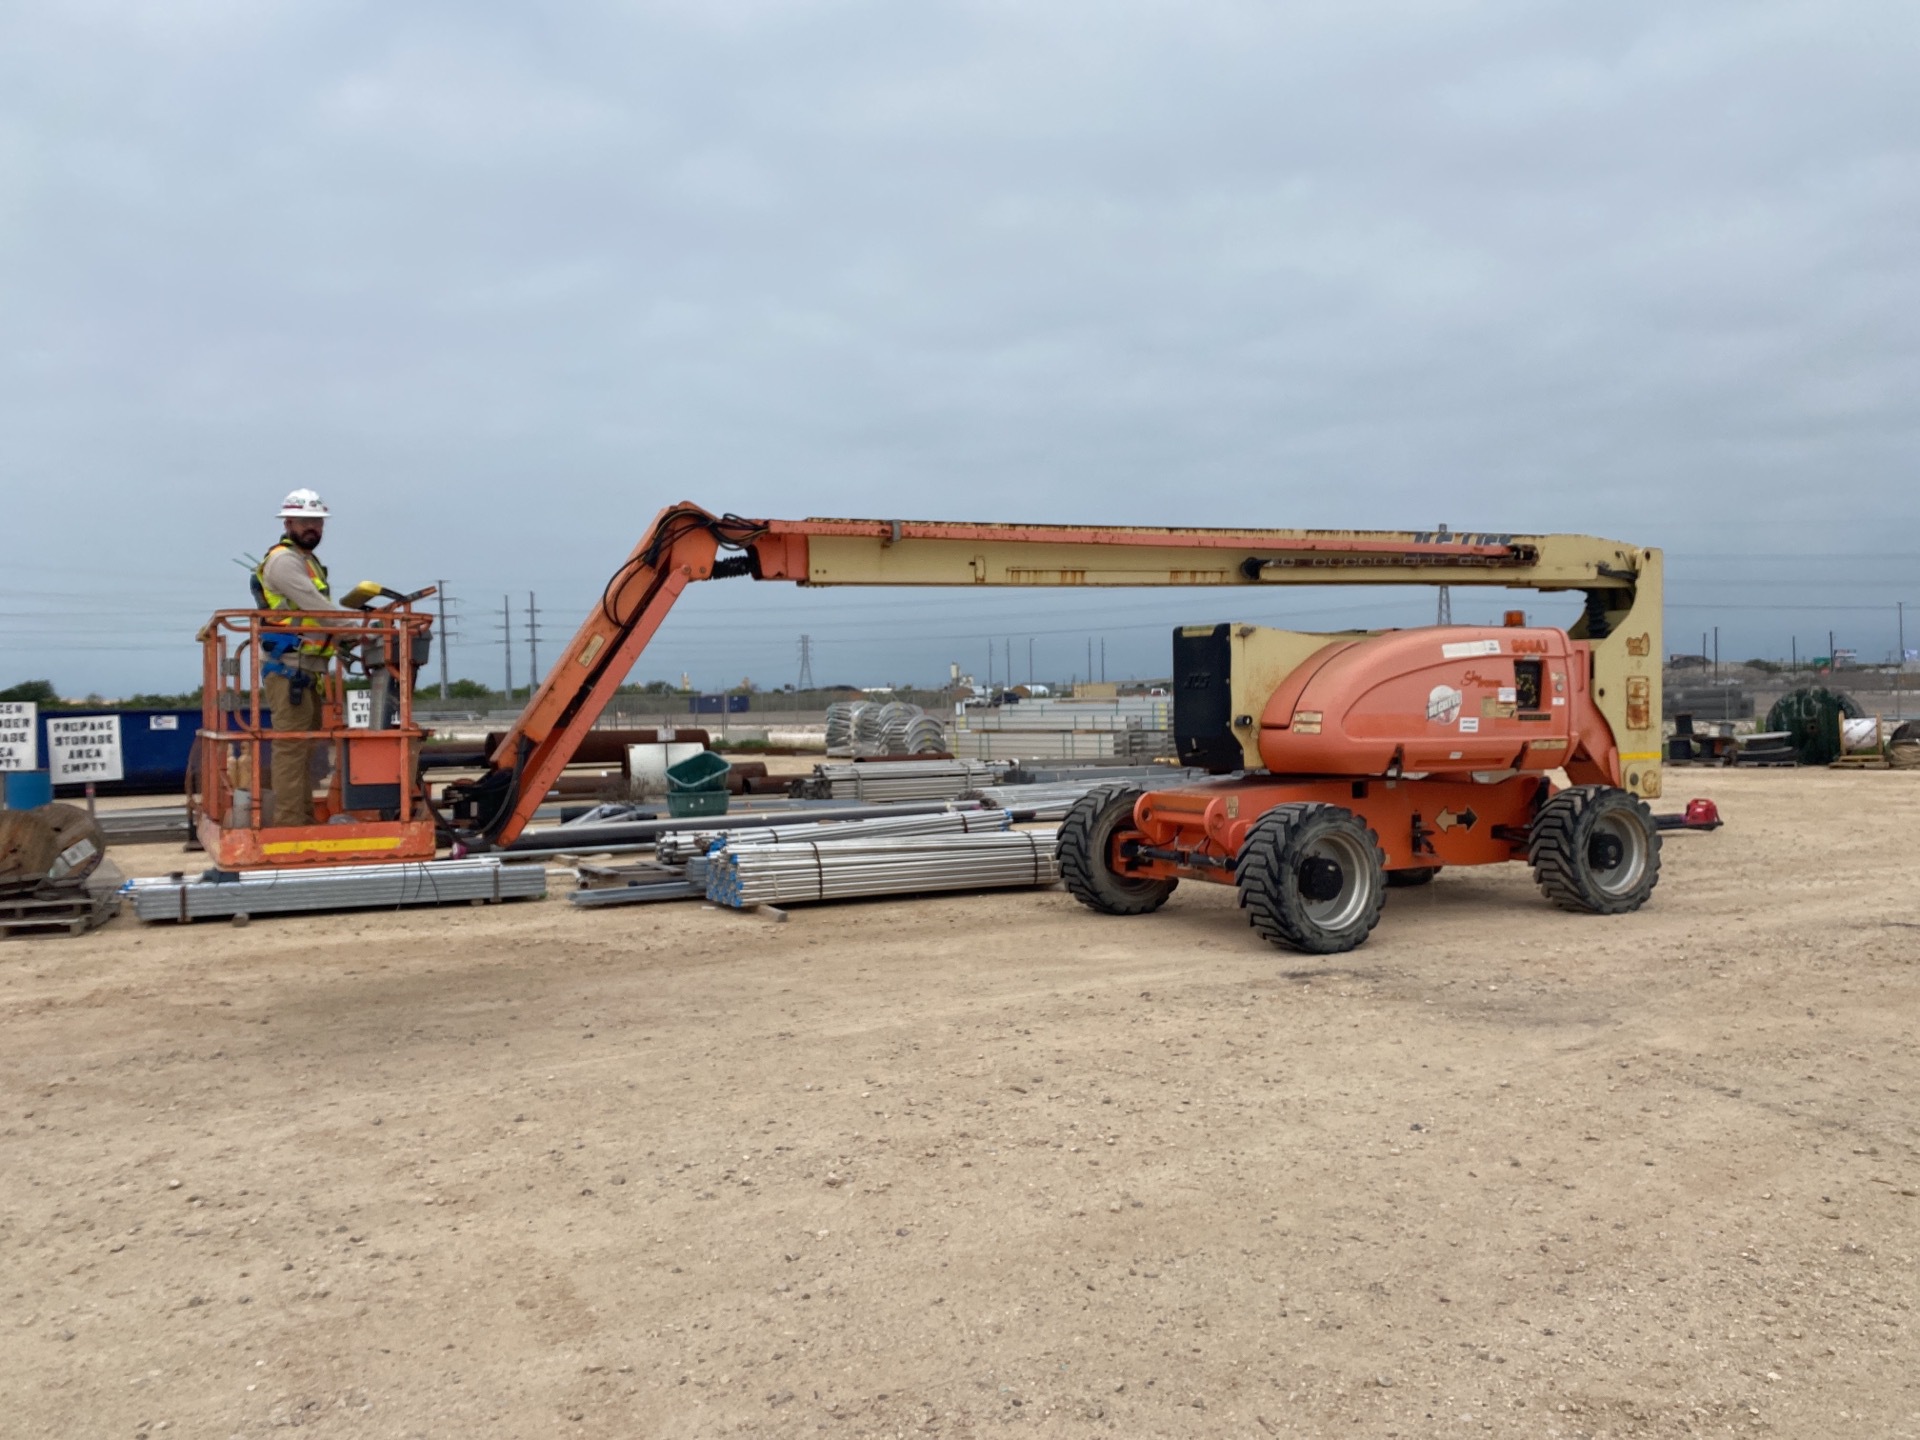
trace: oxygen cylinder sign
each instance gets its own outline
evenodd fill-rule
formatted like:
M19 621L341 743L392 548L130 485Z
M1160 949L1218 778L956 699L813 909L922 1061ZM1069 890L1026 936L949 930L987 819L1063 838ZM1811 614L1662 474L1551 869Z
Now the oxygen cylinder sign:
M30 702L0 702L0 772L38 770L37 717L37 704Z
M116 782L124 779L120 719L117 714L47 718L50 779L55 785L91 782Z

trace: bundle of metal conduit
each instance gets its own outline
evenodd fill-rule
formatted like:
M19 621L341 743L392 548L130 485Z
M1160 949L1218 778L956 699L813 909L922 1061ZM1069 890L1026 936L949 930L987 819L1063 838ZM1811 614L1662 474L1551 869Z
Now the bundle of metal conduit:
M796 781L793 793L800 798L859 800L873 802L950 799L998 782L1010 767L1010 762L930 760L904 760L854 764L828 763L815 766L813 775Z
M904 838L882 841L758 845L716 851L709 856L708 900L735 908L862 897L1053 885L1059 881L1055 830L1042 830Z
M976 798L984 805L1016 811L1024 818L1043 820L1062 819L1077 800L1098 786L1110 783L1105 777L1081 782L983 787L970 798Z
M946 748L945 728L940 721L926 714L919 706L903 702L837 702L829 706L826 713L826 749L829 756L874 755L907 755L944 752Z
M1010 827L1011 818L1001 810L970 809L936 813L840 822L799 823L748 830L690 832L660 837L655 858L662 864L681 864L705 853L717 843L727 848L759 844L812 842L837 843L928 834L1004 831Z
M490 903L519 898L537 898L546 895L546 874L543 866L505 865L496 857L429 862L243 871L213 879L215 871L193 878L140 877L123 886L139 919L185 921L211 916L258 915L326 909L386 908L459 902Z

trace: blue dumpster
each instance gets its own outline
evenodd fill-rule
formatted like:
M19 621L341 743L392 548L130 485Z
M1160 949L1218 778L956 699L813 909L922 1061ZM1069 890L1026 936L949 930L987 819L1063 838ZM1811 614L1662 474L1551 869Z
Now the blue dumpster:
M53 793L49 771L44 770L5 772L3 790L4 808L15 810L33 809L52 803Z
M100 782L96 786L97 793L181 793L202 715L198 709L135 709L115 711L100 709L42 709L37 717L42 758L48 757L47 724L49 720L110 715L118 715L123 778L116 782ZM63 785L61 789L72 796L82 792L82 785Z

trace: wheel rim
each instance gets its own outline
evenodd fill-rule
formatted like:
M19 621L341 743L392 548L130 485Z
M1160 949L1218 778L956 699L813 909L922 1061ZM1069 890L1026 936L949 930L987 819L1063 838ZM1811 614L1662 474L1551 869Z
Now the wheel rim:
M1349 834L1333 833L1317 837L1304 846L1296 864L1295 881L1306 917L1317 927L1337 932L1364 917L1369 903L1374 866L1367 848Z
M1154 878L1129 875L1122 867L1124 862L1119 854L1118 838L1123 828L1131 825L1135 797L1127 797L1124 809L1116 802L1095 827L1093 850L1104 866L1112 884L1123 892L1139 894L1149 892L1157 882Z
M1588 870L1594 886L1611 897L1631 893L1640 883L1647 870L1648 842L1645 829L1631 813L1615 811L1598 817L1587 845Z

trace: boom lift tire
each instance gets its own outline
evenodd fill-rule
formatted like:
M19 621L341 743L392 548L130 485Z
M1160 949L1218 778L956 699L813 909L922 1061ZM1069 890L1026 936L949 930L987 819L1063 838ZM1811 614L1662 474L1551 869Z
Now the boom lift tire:
M1438 866L1424 866L1391 871L1386 872L1385 883L1389 888L1408 888L1426 885L1436 877L1442 867Z
M1114 833L1131 825L1135 805L1145 791L1129 785L1106 785L1090 791L1074 803L1058 830L1057 851L1062 877L1068 891L1085 906L1109 915L1140 915L1159 909L1178 885L1178 879L1134 879L1115 872L1108 863Z
M1608 786L1582 786L1565 789L1548 800L1536 815L1529 834L1528 856L1537 884L1552 903L1564 911L1594 914L1621 914L1637 910L1648 900L1659 878L1661 838L1646 804L1625 790Z
M1241 907L1248 909L1250 925L1269 942L1307 954L1336 954L1352 950L1364 942L1381 917L1385 899L1384 859L1375 832L1358 816L1343 807L1321 803L1289 803L1272 808L1250 828L1235 869Z

